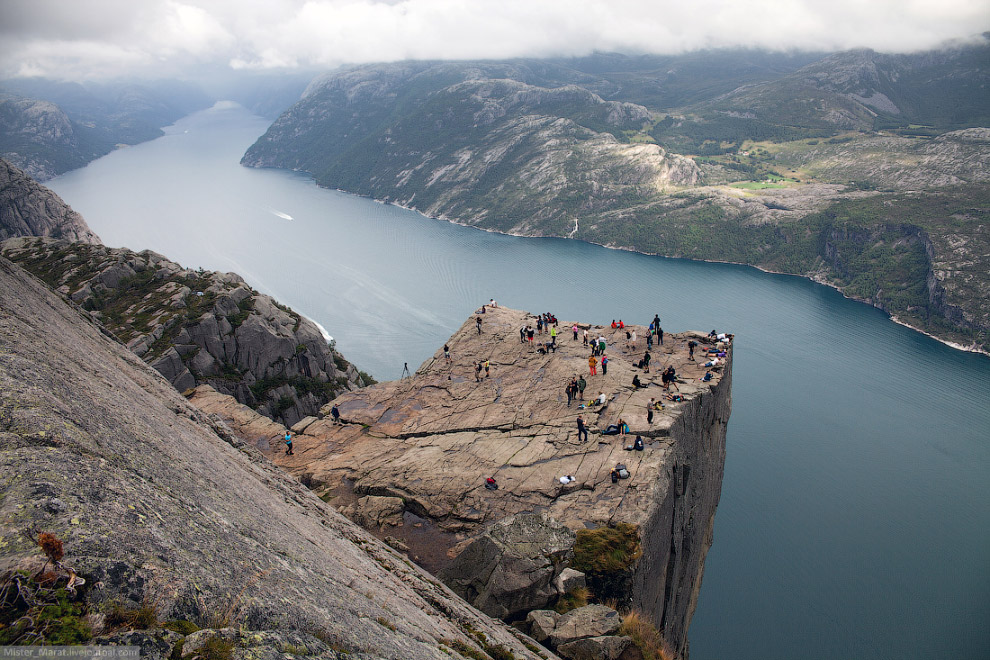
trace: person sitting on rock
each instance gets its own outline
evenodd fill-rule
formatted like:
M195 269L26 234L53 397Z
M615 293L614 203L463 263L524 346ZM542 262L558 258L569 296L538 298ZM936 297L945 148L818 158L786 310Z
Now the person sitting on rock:
M639 389L637 388L647 387L640 380L638 374L635 374L632 381L632 385L636 388Z
M498 485L496 481L493 477L487 477L485 484L485 488L489 490L493 490L493 491L498 489Z
M644 451L644 444L643 440L641 436L637 435L633 445L633 449L637 451Z

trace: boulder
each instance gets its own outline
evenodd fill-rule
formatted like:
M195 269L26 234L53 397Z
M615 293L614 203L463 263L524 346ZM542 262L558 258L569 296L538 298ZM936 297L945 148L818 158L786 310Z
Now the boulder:
M570 568L564 568L554 581L554 586L558 595L563 595L575 589L586 587L586 577L584 573Z
M527 611L544 608L556 598L557 594L553 581L572 557L575 533L545 514L518 514L496 522L465 548L439 575L440 579L474 606L491 616L508 620L520 616Z
M546 641L554 630L561 615L553 610L533 610L527 614L526 622L529 626L529 635L537 641L542 643Z
M614 634L621 628L622 618L616 610L603 605L593 604L576 609L561 616L550 636L550 640L554 647L558 647L573 641L590 637L595 637Z
M628 648L632 646L632 641L629 637L621 636L597 636L578 640L564 644L556 649L558 654L569 660L625 660L624 654Z

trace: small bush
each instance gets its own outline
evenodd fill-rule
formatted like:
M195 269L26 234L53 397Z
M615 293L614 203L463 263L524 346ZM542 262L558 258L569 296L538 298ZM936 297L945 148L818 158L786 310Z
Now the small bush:
M625 615L619 634L630 637L633 643L641 652L645 660L675 660L675 655L663 639L653 624L644 617L640 612L634 610Z
M638 526L626 523L619 523L613 527L604 527L594 530L578 530L574 550L575 555L571 567L582 572L606 573L622 571L630 567L642 554L638 531Z
M187 620L171 620L162 624L162 627L182 635L188 635L200 630L199 626Z
M114 603L106 615L106 624L113 629L143 630L158 626L158 619L153 607L145 604L135 608L127 607L119 603Z
M563 614L573 610L587 605L592 595L590 590L585 587L577 587L562 595L558 600L553 609L558 613Z

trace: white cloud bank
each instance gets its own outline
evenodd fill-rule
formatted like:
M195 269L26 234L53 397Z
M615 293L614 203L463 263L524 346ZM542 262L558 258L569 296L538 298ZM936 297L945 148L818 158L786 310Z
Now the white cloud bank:
M950 40L971 40L990 29L990 2L983 0L331 0L0 0L0 77L38 75L67 78L101 78L125 75L180 75L218 66L239 69L329 68L340 64L408 59L467 59L585 55L595 50L634 53L677 53L696 49L739 46L828 51L865 47L885 52L908 52L936 47Z

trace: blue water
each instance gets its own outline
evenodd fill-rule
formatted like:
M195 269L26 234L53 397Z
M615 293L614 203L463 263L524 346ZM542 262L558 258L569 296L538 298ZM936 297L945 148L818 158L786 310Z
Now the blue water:
M896 658L990 658L990 358L957 351L890 321L883 313L800 278L765 274L745 267L651 257L558 239L522 239L464 228L372 201L318 188L304 174L239 167L238 159L268 125L237 106L220 106L181 120L159 140L118 151L49 183L109 245L158 251L186 266L238 272L253 285L324 325L346 357L381 380L399 377L404 361L414 367L431 355L478 306L492 297L507 306L599 323L619 318L645 324L658 312L667 331L716 329L736 333L733 396L724 483L698 608L690 630L691 659Z

